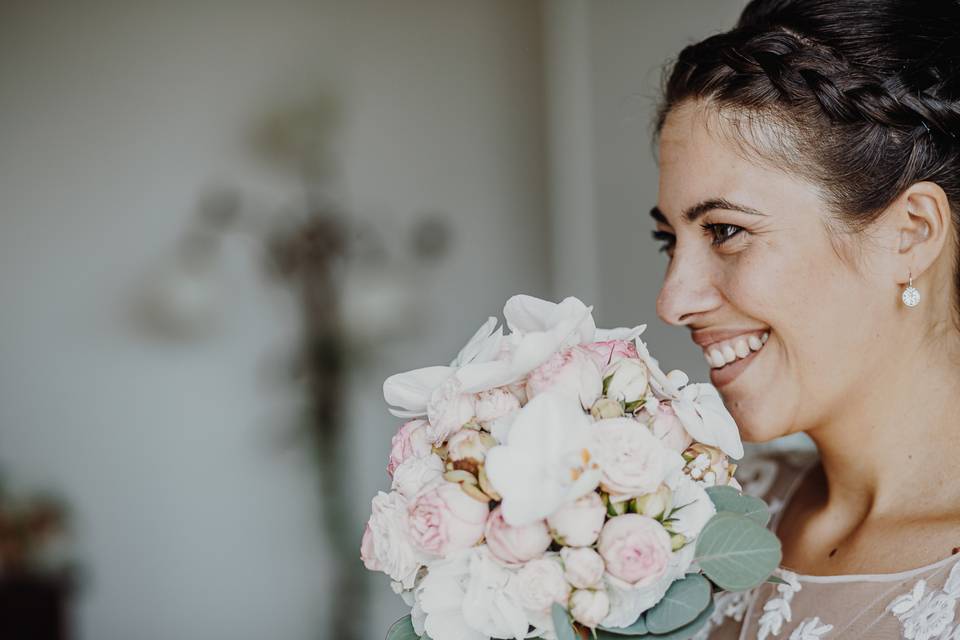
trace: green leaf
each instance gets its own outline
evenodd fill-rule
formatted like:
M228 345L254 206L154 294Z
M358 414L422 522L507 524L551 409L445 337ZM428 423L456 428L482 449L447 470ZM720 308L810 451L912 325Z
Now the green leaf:
M709 605L712 599L712 591L711 586L707 579L698 574L692 574L684 578L673 582L659 603L651 609L646 612L645 621L649 634L664 634L678 629L693 622Z
M758 498L742 494L733 487L725 486L716 486L705 489L714 504L718 512L724 511L738 513L747 517L765 527L771 518L768 506L764 501Z
M571 624L567 611L559 603L553 603L551 610L551 616L556 632L557 640L579 640Z
M772 583L775 584L788 584L786 581L776 576L772 575L771 576L767 578L766 582Z
M780 542L774 534L748 517L736 513L719 512L710 519L701 532L696 543L695 560L709 579L722 589L729 591L743 591L754 587L765 581L779 565L782 555Z
M410 614L394 622L387 633L385 640L421 640L420 636L414 631Z
M646 625L644 616L642 613L639 618L632 624L626 627L618 628L597 627L598 634L602 631L613 636L627 636L634 637L645 636L648 632ZM597 636L600 637L611 637L609 636Z
M714 610L714 605L712 597L707 606L694 621L685 626L665 634L649 635L645 637L649 640L688 640L696 635L707 623Z

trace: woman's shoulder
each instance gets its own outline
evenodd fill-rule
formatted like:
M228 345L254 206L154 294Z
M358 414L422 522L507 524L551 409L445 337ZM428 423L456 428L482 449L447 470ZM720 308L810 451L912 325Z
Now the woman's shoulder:
M735 476L745 494L760 498L767 502L773 515L779 511L805 472L819 460L816 450L812 448L775 448L755 447L745 455L736 469Z

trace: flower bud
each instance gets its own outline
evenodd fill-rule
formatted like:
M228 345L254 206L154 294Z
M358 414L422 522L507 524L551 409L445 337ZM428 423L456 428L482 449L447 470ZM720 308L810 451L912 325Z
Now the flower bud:
M605 567L602 557L593 549L589 547L563 547L560 552L563 561L565 578L575 588L584 589L594 587L601 582Z
M623 406L620 401L610 398L601 398L594 403L591 409L591 414L594 419L598 420L622 417L624 414Z
M576 621L585 626L591 628L596 628L605 617L609 614L610 606L609 598L605 591L577 589L570 596L570 613Z
M633 510L637 513L652 518L659 518L665 513L669 511L672 504L672 492L666 484L661 484L657 491L640 496L633 501Z
M648 384L648 372L645 365L641 360L632 358L626 358L615 361L607 368L604 378L606 393L607 397L619 400L629 404L638 401L646 395Z
M555 540L562 545L574 547L589 546L595 542L605 522L606 510L603 502L597 493L591 492L572 503L560 508L547 518L548 525Z
M683 534L677 533L672 535L670 539L671 543L671 547L672 551L676 552L686 544L688 540Z
M507 524L504 520L499 506L491 512L486 524L485 534L487 546L493 555L504 562L512 564L520 564L542 556L551 544L551 537L545 522L541 520L527 525L515 527Z

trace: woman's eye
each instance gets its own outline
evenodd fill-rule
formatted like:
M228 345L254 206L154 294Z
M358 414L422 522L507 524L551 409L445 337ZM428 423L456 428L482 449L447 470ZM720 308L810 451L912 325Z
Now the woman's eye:
M711 241L714 246L718 246L723 244L728 240L739 234L744 229L736 225L724 223L705 223L700 226L711 236Z
M655 230L652 234L653 239L661 244L659 251L668 253L673 249L675 242L675 238L674 234L665 231Z

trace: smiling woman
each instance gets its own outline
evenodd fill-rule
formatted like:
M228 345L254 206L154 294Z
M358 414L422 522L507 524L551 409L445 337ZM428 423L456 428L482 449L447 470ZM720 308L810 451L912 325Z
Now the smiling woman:
M960 219L960 4L954 0L753 0L734 29L684 48L669 72L657 122L660 174L659 200L650 212L669 264L657 301L658 315L667 323L688 328L711 367L711 376L747 440L760 442L803 431L817 444L820 459L804 468L784 466L776 482L766 482L765 497L785 503L773 525L784 543L783 585L764 585L744 600L719 606L712 638L768 638L788 628L791 638L960 638L954 612L960 593L960 570L952 557L960 546L960 479L938 461L960 459L956 419L960 371L960 277L958 234ZM903 293L908 285L922 292L919 304Z

